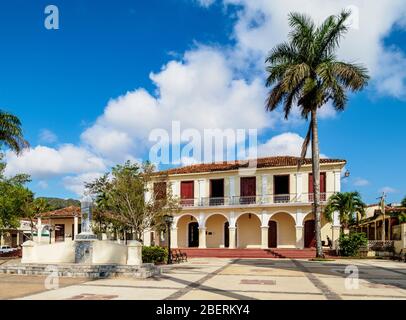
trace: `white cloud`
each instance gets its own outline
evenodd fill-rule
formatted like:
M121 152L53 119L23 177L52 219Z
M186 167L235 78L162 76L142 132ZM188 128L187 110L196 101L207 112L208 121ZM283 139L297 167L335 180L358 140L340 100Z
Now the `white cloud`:
M42 189L47 189L48 187L48 183L46 181L42 180L40 180L37 184L38 187Z
M207 8L211 6L216 0L193 0L195 1L201 6Z
M75 146L70 144L66 144L57 149L41 146L36 146L35 148L26 150L21 156L17 156L15 153L9 152L6 153L6 158L7 166L5 171L6 175L13 175L19 173L24 173L29 174L34 178L42 178L62 175L65 174L74 174L98 171L104 171L106 167L104 160L96 156L84 148Z
M82 174L75 176L67 176L63 178L62 182L65 188L68 190L73 192L79 196L82 196L84 192L85 188L84 184L86 183L84 182L91 182L98 178L102 176L102 173L98 172L91 172L89 173Z
M365 63L370 70L373 82L382 94L398 97L406 97L406 75L405 71L406 61L406 55L397 48L384 46L384 38L389 35L395 25L405 27L406 7L403 0L374 1L354 0L315 0L311 1L295 0L274 0L270 1L258 0L223 0L225 4L243 6L238 15L238 20L235 26L234 35L237 42L237 49L242 67L253 57L257 58L259 69L263 69L263 59L267 53L273 46L286 40L290 29L287 20L288 14L293 11L297 11L309 14L319 23L329 15L338 13L344 8L351 7L353 14L353 21L358 20L358 28L352 28L343 40L338 55L345 60Z
M369 185L370 183L369 181L363 178L358 177L354 179L353 184L355 186L361 187Z
M382 194L382 192L387 194L390 193L397 193L398 191L397 189L387 186L382 188L378 191L381 192Z
M283 155L291 156L295 156L299 157L301 152L302 145L304 140L301 136L295 133L288 132L275 136L270 139L265 143L258 146L258 157L274 156ZM307 154L310 155L310 147Z
M148 137L151 130L157 128L166 129L170 137L172 121L176 120L180 122L182 129L192 128L197 130L221 128L242 129L272 127L280 116L278 113L270 114L265 112L264 104L266 93L262 80L258 78L248 81L241 78L235 78L232 67L228 63L227 57L219 50L207 47L199 47L194 50L186 52L182 61L170 61L157 73L151 73L150 78L156 86L156 92L154 96L143 89L137 89L109 102L103 113L92 127L88 128L82 135L82 139L93 151L110 158L114 155L142 154L148 145Z
M53 143L57 142L58 138L56 134L51 131L47 129L42 129L39 134L39 141L43 143Z

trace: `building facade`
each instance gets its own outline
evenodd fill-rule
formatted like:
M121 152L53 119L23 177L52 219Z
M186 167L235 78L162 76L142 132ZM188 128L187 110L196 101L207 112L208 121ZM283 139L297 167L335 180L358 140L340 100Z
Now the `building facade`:
M311 159L306 159L300 170L297 170L298 157L269 157L256 160L254 167L249 167L246 163L236 162L193 165L164 171L168 177L167 188L171 188L173 196L179 197L182 210L175 216L171 231L171 248L177 248L272 248L303 248L315 246L315 220L312 212L313 196L313 179L311 171ZM321 159L320 191L322 205L327 203L329 197L341 189L341 172L347 161L336 159ZM322 217L322 239L327 245L329 237L333 243L338 237L340 227L337 213L331 223ZM144 245L165 242L165 237L154 232L146 232L144 236ZM157 184L162 182L155 182L149 189L146 198L161 196L153 193Z

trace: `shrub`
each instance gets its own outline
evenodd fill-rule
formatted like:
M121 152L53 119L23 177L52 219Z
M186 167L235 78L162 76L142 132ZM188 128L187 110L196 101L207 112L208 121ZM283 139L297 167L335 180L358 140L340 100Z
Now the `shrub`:
M167 250L168 249L157 246L143 246L142 251L142 259L144 263L163 263L166 261L168 254Z
M366 246L368 241L366 236L365 233L351 233L349 234L341 234L339 238L339 243L340 255L345 256L357 256L359 253L360 248Z

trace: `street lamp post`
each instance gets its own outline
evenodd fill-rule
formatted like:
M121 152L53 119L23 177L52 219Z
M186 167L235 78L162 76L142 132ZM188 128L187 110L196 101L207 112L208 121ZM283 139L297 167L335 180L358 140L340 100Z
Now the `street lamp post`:
M168 241L167 245L168 249L168 253L167 264L172 264L171 249L171 230L171 226L173 222L174 217L171 215L165 215L164 218L164 220L167 226L167 228L168 238L167 236Z

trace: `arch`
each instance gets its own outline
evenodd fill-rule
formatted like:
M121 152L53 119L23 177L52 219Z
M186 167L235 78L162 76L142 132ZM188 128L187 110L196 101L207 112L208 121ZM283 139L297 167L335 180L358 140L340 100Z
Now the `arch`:
M183 213L175 217L174 222L174 226L178 227L179 221L183 218L187 216L191 216L198 221L199 221L199 216L195 215L197 214L191 213Z
M277 248L296 248L296 229L295 220L291 213L283 212L277 212L271 216L270 220L276 222L277 242Z
M325 217L323 213L321 216L321 239L326 245L328 242L328 238L333 240L333 232L331 226L331 224ZM309 212L304 216L302 225L303 227L303 237L305 241L305 246L306 244L306 226L307 224L307 228L312 228L311 223L307 222L310 221L315 221L315 216L312 211L310 212ZM307 231L308 233L311 231Z
M236 224L237 230L236 228L237 248L261 248L261 220L259 216L254 213L248 212L240 214L236 220Z
M254 215L262 222L262 215L260 213L256 213L251 211L243 211L245 212L241 212L236 215L235 216L235 222L237 223L238 220L241 216L249 214Z
M228 217L223 214L216 213L212 214L205 219L206 233L206 244L207 248L225 248L225 236L224 225L229 222Z
M183 215L179 216L176 222L177 230L177 239L178 247L181 248L185 248L189 246L189 224L192 223L198 223L199 221L198 217L192 214L181 214Z
M204 220L202 222L204 227L205 225L206 227L206 224L209 218L215 215L220 215L224 217L229 223L230 221L229 216L227 214L220 212L214 212L204 216Z

